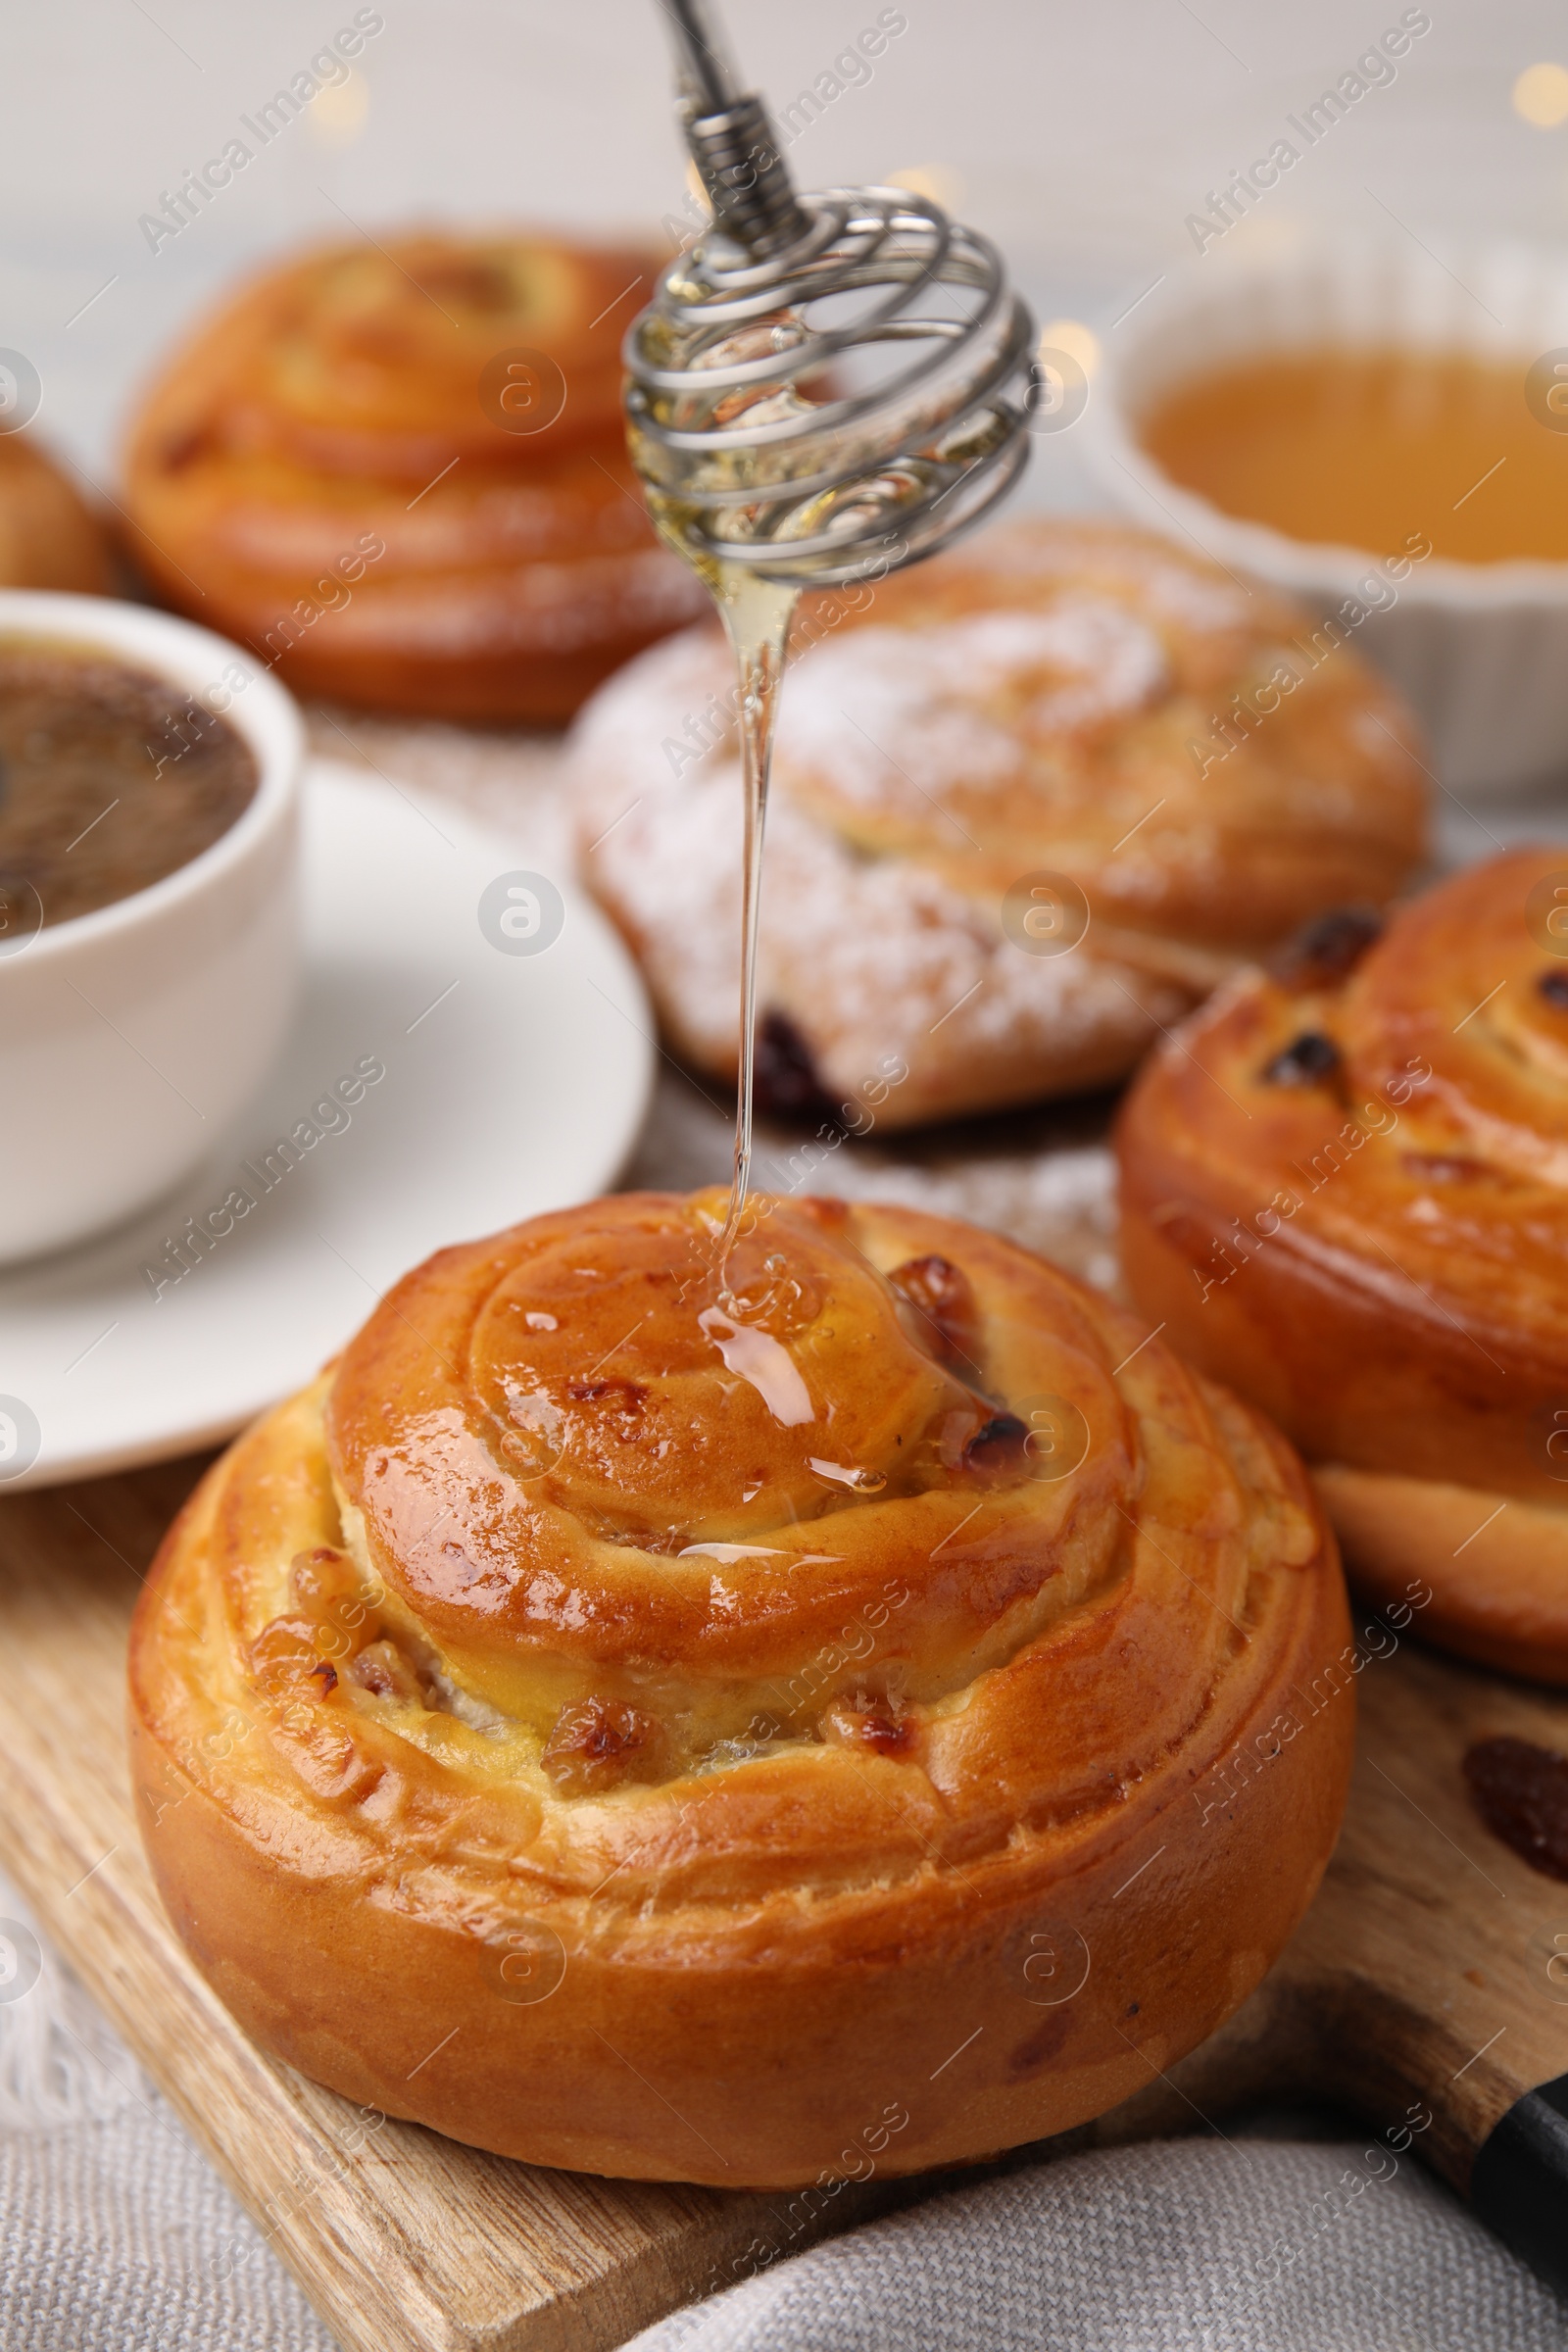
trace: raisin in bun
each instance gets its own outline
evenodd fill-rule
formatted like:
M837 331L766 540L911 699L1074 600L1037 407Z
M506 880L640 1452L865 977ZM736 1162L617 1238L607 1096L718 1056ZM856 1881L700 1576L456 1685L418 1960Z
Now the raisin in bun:
M107 593L111 584L109 551L105 534L73 483L44 451L20 431L0 432L0 586L96 594Z
M1351 1752L1350 1699L1301 1697L1348 1635L1336 1552L1302 1469L1278 1434L1100 1297L1002 1238L901 1208L760 1200L720 1283L713 1257L723 1195L616 1197L441 1252L403 1281L320 1380L260 1422L211 1470L161 1550L133 1631L131 1723L144 1833L169 1911L216 1990L263 2045L349 2096L511 2157L613 2175L780 2187L811 2180L867 2127L883 2131L883 2170L912 2171L1056 2132L1118 2102L1219 2024L1268 1968L1311 1895L1336 1836ZM1244 1748L1262 1759L1240 1800L1222 1768Z
M1307 1452L1353 1575L1376 1601L1422 1599L1420 1630L1460 1652L1514 1672L1568 1684L1568 861L1561 847L1514 851L1448 880L1397 912L1374 946L1353 925L1328 926L1275 974L1250 973L1217 998L1150 1062L1126 1103L1120 1129L1125 1266L1136 1298L1188 1357L1262 1404Z
M883 584L844 590L804 609L782 699L761 914L761 973L770 1077L810 1077L815 1094L837 1107L892 1057L909 1073L877 1113L886 1126L981 1111L1123 1077L1158 1034L1248 956L1330 906L1387 901L1424 856L1426 800L1411 719L1348 645L1314 664L1308 624L1291 605L1144 532L1101 522L1034 519L1003 526ZM577 821L582 873L639 955L671 1043L697 1066L728 1078L736 1060L742 812L732 663L716 631L696 631L646 655L604 689L577 723Z
M225 304L169 363L144 399L128 438L124 497L137 560L168 602L251 646L299 690L405 711L475 720L561 721L627 657L703 609L704 593L679 561L657 546L623 450L618 339L653 278L647 255L503 235L463 237L431 233L322 250L270 270Z

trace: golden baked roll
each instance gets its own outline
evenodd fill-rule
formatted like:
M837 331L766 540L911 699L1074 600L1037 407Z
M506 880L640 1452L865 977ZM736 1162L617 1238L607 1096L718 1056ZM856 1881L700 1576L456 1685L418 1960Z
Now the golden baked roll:
M0 586L94 594L107 593L110 585L109 550L105 534L74 486L45 452L17 429L0 435Z
M1306 1904L1335 1838L1351 1752L1346 1605L1333 1544L1302 1470L1279 1435L1100 1297L1002 1238L900 1208L763 1200L720 1285L712 1264L723 1195L602 1200L436 1255L393 1290L332 1370L257 1425L211 1470L160 1552L132 1635L131 1728L144 1834L169 1911L218 1993L263 2044L349 2096L513 2157L607 2174L785 2188L848 2167L908 2172L1057 2132L1119 2101L1219 2024L1264 1972Z
M459 238L434 232L327 249L273 269L221 308L169 363L144 399L127 441L124 495L136 559L168 602L248 645L299 690L395 710L477 720L561 721L625 658L705 608L705 593L678 560L657 546L625 455L619 401L619 339L652 280L648 255L502 235Z
M1348 645L1313 664L1309 626L1297 610L1145 533L1108 523L1036 519L1000 527L906 574L816 601L796 627L797 658L783 690L761 916L764 1102L852 1101L886 1060L908 1069L877 1113L886 1126L984 1110L1124 1076L1157 1034L1248 956L1332 905L1386 902L1424 856L1425 801L1411 719ZM577 825L583 874L640 956L668 1036L690 1062L726 1078L736 1063L742 810L732 663L715 630L657 648L605 687L577 724Z
M1272 975L1251 971L1219 995L1149 1062L1126 1102L1119 1129L1124 1264L1135 1298L1188 1357L1264 1406L1307 1453L1353 1576L1377 1601L1430 1589L1418 1622L1427 1637L1503 1669L1568 1684L1568 852L1554 847L1512 852L1450 879L1396 912L1375 945L1355 921L1325 925Z

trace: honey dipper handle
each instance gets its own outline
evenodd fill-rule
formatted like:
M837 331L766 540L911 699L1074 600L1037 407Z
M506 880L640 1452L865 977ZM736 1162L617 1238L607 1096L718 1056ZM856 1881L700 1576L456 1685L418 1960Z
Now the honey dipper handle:
M687 142L711 211L714 232L760 260L806 237L811 221L799 203L761 98L746 91L706 0L660 0L675 35L679 114Z
M720 113L735 104L743 95L732 56L704 0L664 0L664 10L675 35L680 103L700 117Z

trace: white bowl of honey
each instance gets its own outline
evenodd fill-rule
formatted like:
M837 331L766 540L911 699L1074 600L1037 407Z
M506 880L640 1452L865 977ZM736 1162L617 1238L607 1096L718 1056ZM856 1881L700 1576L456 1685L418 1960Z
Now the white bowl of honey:
M1233 258L1216 251L1162 282L1110 336L1087 444L1105 491L1152 526L1199 544L1223 564L1292 591L1309 608L1317 656L1353 637L1405 693L1426 724L1442 783L1457 792L1514 787L1568 770L1568 257L1500 245L1428 253L1411 240L1328 250L1287 231Z

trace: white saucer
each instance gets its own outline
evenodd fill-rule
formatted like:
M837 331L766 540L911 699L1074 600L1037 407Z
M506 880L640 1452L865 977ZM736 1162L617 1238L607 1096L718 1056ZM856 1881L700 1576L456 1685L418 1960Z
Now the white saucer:
M436 805L424 808L338 764L321 760L308 774L305 803L305 987L298 1018L275 1074L196 1173L164 1205L99 1241L0 1274L0 1408L17 1398L40 1431L36 1458L5 1488L49 1484L166 1457L225 1436L309 1376L359 1326L384 1289L434 1249L591 1196L612 1183L643 1123L654 1069L653 1021L639 976L613 929L589 902L565 885L564 927L543 953L500 952L480 930L478 903L487 886L529 865L526 853ZM193 1216L207 1225L235 1188L255 1204L209 1243L186 1248L187 1273L166 1250ZM365 1061L385 1067L348 1105L338 1083ZM304 1121L319 1134L293 1160L273 1148ZM347 1122L310 1113L335 1088Z

